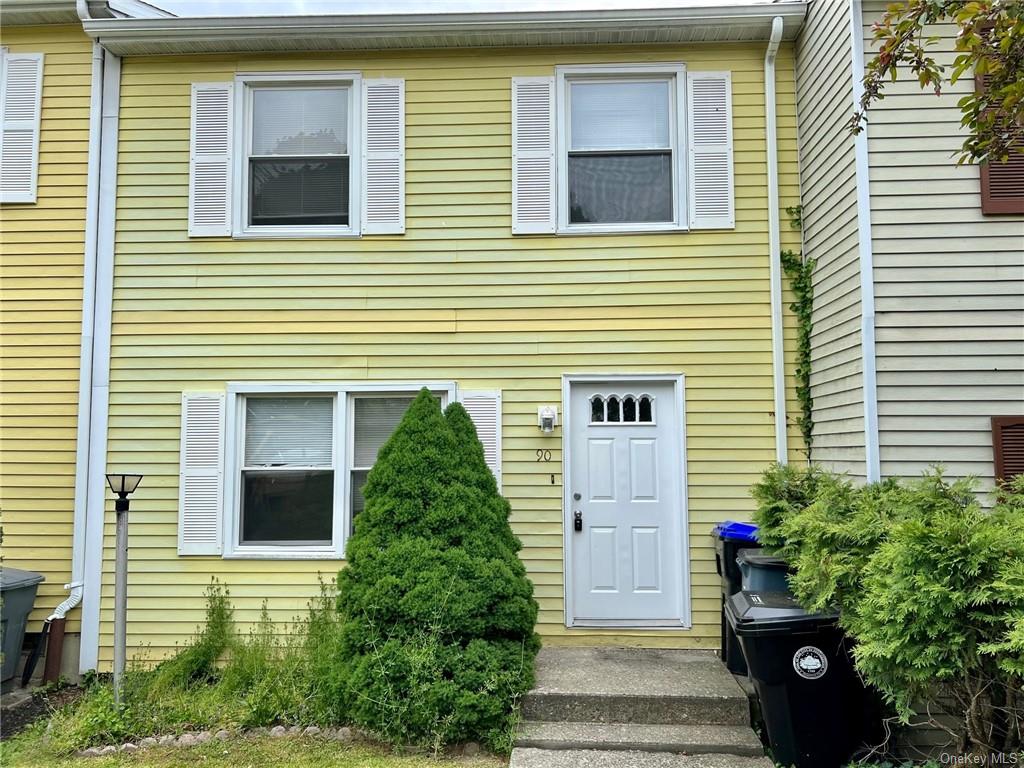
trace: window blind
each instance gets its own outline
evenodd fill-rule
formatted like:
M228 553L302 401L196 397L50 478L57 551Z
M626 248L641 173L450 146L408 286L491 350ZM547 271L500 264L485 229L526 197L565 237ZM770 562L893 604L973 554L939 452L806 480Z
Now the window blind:
M253 130L252 153L256 155L283 155L316 156L334 154L348 154L348 88L306 88L253 88Z
M246 399L246 421L244 443L244 464L249 467L307 466L320 467L333 467L333 397L300 398L282 397L250 398Z
M380 449L392 434L413 400L411 396L404 397L371 397L355 399L354 450L352 466L362 468L373 467Z
M668 81L646 82L582 82L570 83L570 128L571 132L570 151L598 150L667 149L671 147L670 132L670 93Z

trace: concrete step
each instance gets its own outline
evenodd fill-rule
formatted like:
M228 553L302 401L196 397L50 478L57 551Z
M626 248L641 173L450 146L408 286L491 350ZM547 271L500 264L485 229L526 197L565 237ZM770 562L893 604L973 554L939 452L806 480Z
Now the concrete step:
M750 757L722 754L677 754L661 752L592 750L552 750L517 747L512 752L509 768L774 768L772 761L765 757Z
M722 725L749 726L749 708L746 698L723 698L661 695L635 696L608 694L565 694L531 691L522 699L522 715L525 720L540 722L622 723L663 725Z
M708 753L722 753L745 756L763 756L762 744L748 725L672 725L570 722L522 722L515 746L557 750L632 750L697 754Z
M523 720L539 722L569 721L599 723L742 725L749 723L749 710L746 695L714 653L697 651L581 647L577 648L542 648L536 660L536 686L522 699Z

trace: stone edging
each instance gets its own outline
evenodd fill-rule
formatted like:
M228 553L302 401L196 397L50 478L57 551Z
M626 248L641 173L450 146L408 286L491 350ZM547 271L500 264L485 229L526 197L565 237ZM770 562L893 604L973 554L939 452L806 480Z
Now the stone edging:
M278 725L271 728L257 728L233 732L225 729L214 732L207 730L196 732L185 732L178 736L169 734L157 737L147 737L137 741L124 743L120 746L112 745L88 748L74 753L79 757L92 757L109 755L119 752L131 753L158 746L173 747L187 747L205 743L213 740L226 741L236 737L254 738L268 736L275 738L288 737L317 737L347 743L365 735L349 727L322 729L316 726L295 726L287 727Z
M254 738L269 737L273 738L296 737L316 738L344 743L350 743L357 740L371 742L371 736L358 728L342 727L322 729L314 725L304 727L296 725L289 727L277 725L270 728L265 727L235 731L223 729L213 732L207 730L196 732L186 732L177 736L170 734L157 737L150 736L136 741L124 743L120 746L112 745L86 748L75 753L75 757L96 757L114 754L119 752L132 753L156 747L189 747L216 740L227 741L233 738ZM482 749L477 742L468 742L460 750L464 756L470 757L478 755Z

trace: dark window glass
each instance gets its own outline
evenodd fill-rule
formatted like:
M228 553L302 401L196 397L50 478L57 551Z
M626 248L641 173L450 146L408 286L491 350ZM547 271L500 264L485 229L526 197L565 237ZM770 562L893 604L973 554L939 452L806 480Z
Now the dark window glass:
M602 398L594 398L591 402L591 422L604 422L604 402Z
M365 498L363 494L363 490L370 470L353 470L351 473L351 480L350 484L352 517L353 525L355 517L365 509Z
M639 420L642 422L653 422L652 413L652 407L651 400L647 397L641 397L639 404Z
M334 157L330 158L250 158L250 224L257 226L336 225L349 225L349 157Z
M621 422L620 413L620 404L618 398L612 396L607 399L607 422Z
M307 544L330 544L332 539L334 473L330 470L268 472L246 471L242 472L243 496L241 543L246 544L272 543Z
M622 403L623 411L623 422L637 422L636 400L630 396L623 399Z
M568 161L569 214L571 223L636 223L669 222L674 221L672 191L672 156L670 152L620 154L607 153L569 154Z

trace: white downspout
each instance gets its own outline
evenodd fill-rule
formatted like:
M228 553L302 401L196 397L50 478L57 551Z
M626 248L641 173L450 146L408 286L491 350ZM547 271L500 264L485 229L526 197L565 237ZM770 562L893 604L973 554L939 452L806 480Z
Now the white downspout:
M82 601L85 585L86 510L92 380L96 267L97 217L99 199L100 135L102 107L103 48L94 41L92 50L86 202L84 244L82 313L81 328L78 410L76 437L76 468L74 502L71 582L64 587L71 592L54 610L47 620L61 619Z
M768 210L771 311L772 357L774 400L776 461L781 464L788 464L788 451L782 297L782 281L777 139L775 63L783 32L783 18L774 17L771 34L764 61Z
M106 483L105 478L111 337L120 71L120 59L96 44L102 56L100 93L96 113L91 113L88 200L86 209L93 214L87 221L86 244L91 253L85 261L93 273L89 289L90 311L83 319L83 340L87 326L91 336L88 352L83 351L83 367L88 354L88 393L80 393L80 408L83 402L88 409L79 412L79 439L76 474L76 535L81 541L82 567L82 621L79 669L83 672L97 668L98 660ZM91 19L85 0L77 0L76 8L83 23ZM84 379L80 389L86 389ZM84 524L79 526L80 514Z
M85 558L85 581L97 587L85 591L83 602L80 665L83 670L96 669L98 661L104 522L107 488L105 476L106 470L113 286L119 99L121 59L105 50L104 66L97 237L96 282L89 459L87 483L87 514Z
M855 160L858 220L859 262L861 301L861 343L864 413L865 453L865 472L867 482L877 482L881 479L878 418L875 337L875 316L871 211L869 179L868 128L865 124L863 130L855 136ZM853 97L854 110L859 109L863 92L864 56L863 20L861 0L852 0L850 7L850 21Z

